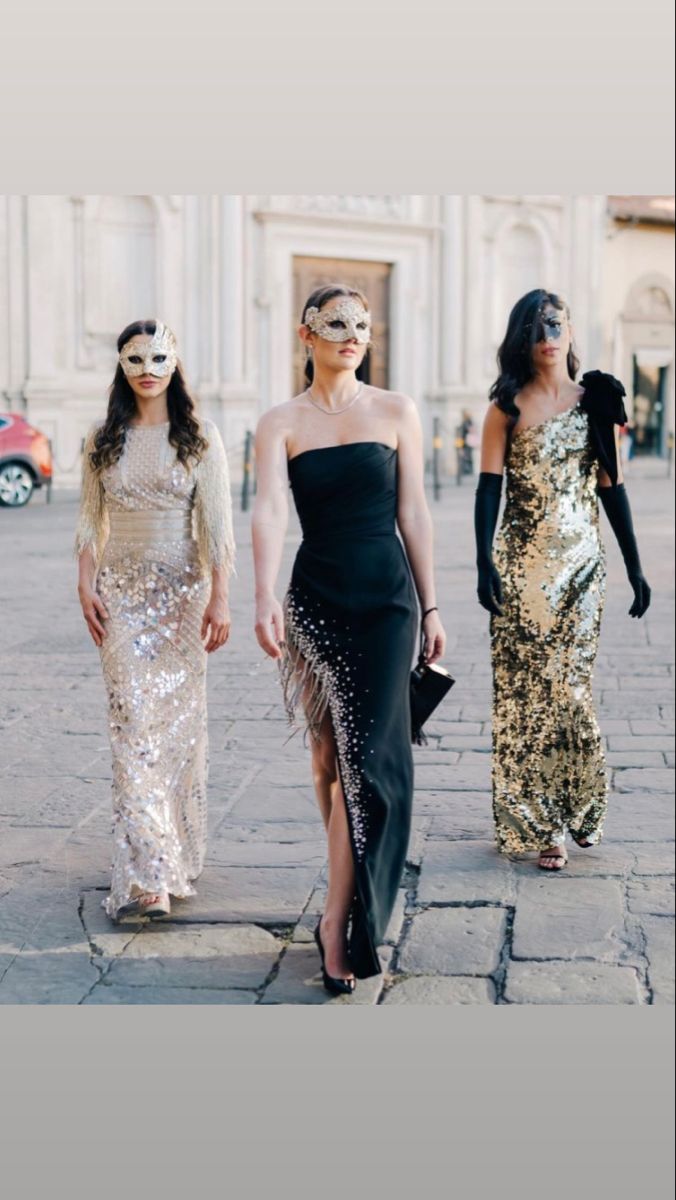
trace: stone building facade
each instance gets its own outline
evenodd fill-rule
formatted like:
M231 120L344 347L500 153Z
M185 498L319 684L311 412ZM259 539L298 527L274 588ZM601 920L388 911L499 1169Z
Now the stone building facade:
M5 195L0 202L0 408L22 411L53 440L57 485L77 484L82 438L92 422L103 415L114 368L116 335L131 319L158 315L175 329L188 379L202 411L220 425L237 477L244 438L261 412L289 397L300 385L300 359L294 332L305 293L317 282L338 277L365 287L373 304L376 347L370 367L372 381L413 395L419 404L429 447L434 416L439 419L450 469L454 431L465 409L481 421L507 314L515 299L533 286L560 291L570 302L582 369L600 366L621 376L648 429L644 453L664 454L674 422L674 202L661 197L470 195L221 195L127 196Z

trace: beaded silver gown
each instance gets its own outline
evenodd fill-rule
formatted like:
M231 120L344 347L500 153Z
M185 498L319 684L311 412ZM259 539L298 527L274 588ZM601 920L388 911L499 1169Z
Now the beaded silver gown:
M214 565L232 569L234 558L230 489L226 455L216 426L205 420L200 428L209 445L199 464L187 470L178 460L169 439L169 423L150 427L129 427L120 461L97 475L89 461L95 430L85 445L76 553L91 547L97 566L96 588L108 612L100 655L107 694L113 773L113 855L111 889L103 907L113 917L136 891L165 892L180 898L194 894L192 883L202 871L206 845L207 794L206 655L199 632L211 589L210 570Z

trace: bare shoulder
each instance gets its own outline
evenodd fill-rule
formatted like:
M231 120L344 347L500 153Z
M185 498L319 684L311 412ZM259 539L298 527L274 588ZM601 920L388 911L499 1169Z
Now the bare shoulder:
M404 393L382 389L369 386L369 398L377 414L395 420L404 421L414 418L418 412L417 406L414 400Z
M261 415L257 425L256 434L258 438L269 439L276 439L280 437L286 437L293 424L297 398L273 406Z
M498 406L497 402L493 400L489 404L484 419L484 428L487 432L506 433L511 423L512 418Z

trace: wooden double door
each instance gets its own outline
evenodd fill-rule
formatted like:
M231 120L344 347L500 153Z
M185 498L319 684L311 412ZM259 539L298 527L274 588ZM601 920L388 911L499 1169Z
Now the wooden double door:
M359 260L298 256L293 259L293 327L291 332L293 349L293 395L300 393L306 386L304 374L305 354L297 334L297 329L305 302L312 291L321 286L339 283L360 291L367 298L372 319L372 336L373 346L358 373L358 377L375 386L386 389L389 385L388 354L391 264Z

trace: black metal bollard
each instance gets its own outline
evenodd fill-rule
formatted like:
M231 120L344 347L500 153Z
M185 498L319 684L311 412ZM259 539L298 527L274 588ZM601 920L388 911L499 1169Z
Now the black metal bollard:
M248 511L251 488L253 445L253 434L248 430L245 435L244 444L243 477L242 481L241 502L241 511Z
M433 417L433 457L432 461L433 475L433 491L434 499L438 500L441 495L441 452L443 447L443 443L441 435L441 422L439 417Z
M667 477L672 478L673 455L674 451L674 431L669 431L667 438Z
M465 446L465 441L460 425L456 429L455 443L454 441L456 453L456 485L460 486L462 482L462 478L464 471L464 463L463 459Z
M47 481L45 487L45 501L47 504L51 504L52 496L52 487L54 463L53 446L52 439L48 439L48 442L52 472Z

